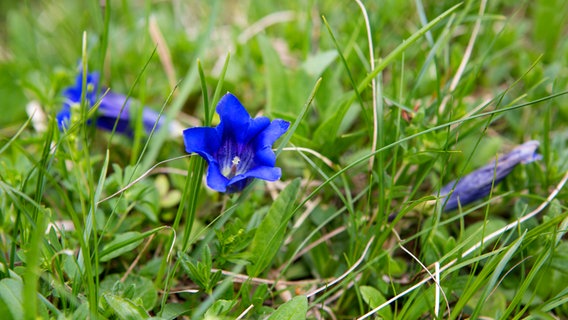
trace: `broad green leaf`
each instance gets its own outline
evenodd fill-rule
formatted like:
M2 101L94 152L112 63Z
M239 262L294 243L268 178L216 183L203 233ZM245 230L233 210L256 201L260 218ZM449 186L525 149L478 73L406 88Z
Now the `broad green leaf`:
M272 114L276 109L280 109L284 106L288 106L290 100L290 96L288 90L287 78L285 70L276 51L268 38L259 35L257 38L266 70L267 99L267 103L265 107L265 113Z
M109 243L103 248L103 252L114 246L118 246L115 249L107 254L100 257L100 261L104 262L108 261L125 253L130 252L140 245L143 239L136 239L140 237L140 232L127 232L122 234L117 235L114 240Z
M120 282L121 276L120 274L112 274L105 277L105 278L100 284L100 288L101 292L105 292L122 295L134 301L139 301L141 305L144 309L149 310L153 308L158 298L158 294L153 282L148 278L133 274L127 277L124 282ZM120 288L119 292L113 291L118 283L120 284ZM125 291L129 291L129 295L125 296Z
M284 238L286 227L291 217L290 213L293 209L297 194L300 187L300 179L295 179L286 187L272 205L267 214L256 230L250 249L252 264L247 266L247 272L249 276L257 276L271 264L272 260L278 251Z
M310 75L315 77L319 77L335 60L338 56L337 51L333 50L328 50L309 57L302 65L302 67L306 73Z
M385 297L381 293L381 292L373 287L369 286L361 286L359 289L364 301L368 304L371 309L373 309L377 307L386 301ZM387 306L379 311L377 314L386 319L392 319L392 313L391 308Z
M181 318L182 315L187 314L191 311L191 308L189 304L173 303L168 303L170 304L166 304L161 314L160 319L168 319L168 320Z
M116 314L120 319L145 319L149 317L149 316L142 307L135 304L130 300L113 294L108 293L103 295L103 296L110 307Z
M0 281L0 313L4 319L23 319L24 312L23 307L22 295L23 291L23 285L22 281L10 278L5 278Z
M280 306L267 320L288 320L305 319L308 308L307 297L305 296L296 296L291 300Z
M110 260L109 256L114 257L118 256L137 247L143 240L151 235L169 227L165 226L161 226L148 231L143 233L133 232L129 232L122 234L118 235L114 240L104 246L104 247L100 254L100 261L105 261ZM118 250L119 254L115 254Z
M227 300L221 299L222 300L217 300L207 311L205 314L204 319L211 320L215 320L219 319L220 316L223 316L227 314L227 312L231 310L231 309L234 305L234 301Z
M498 318L499 315L503 313L507 305L507 300L502 290L493 288L495 289L491 294L490 298L483 297L481 293L476 293L470 300L467 304L471 309L479 308L478 315L473 319L486 318ZM475 315L476 313L472 314Z

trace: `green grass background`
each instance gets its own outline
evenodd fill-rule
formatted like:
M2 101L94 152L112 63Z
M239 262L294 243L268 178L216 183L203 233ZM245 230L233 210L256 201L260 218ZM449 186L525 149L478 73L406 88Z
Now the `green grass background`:
M95 1L0 1L0 314L9 318L96 319L156 318L259 319L350 319L364 317L391 319L460 318L568 319L568 289L567 194L562 188L568 167L568 40L568 4L560 0L511 1L363 1L370 25L371 47L363 13L356 1ZM133 139L98 131L82 122L69 135L59 132L53 118L63 103L62 90L73 83L81 66L100 72L103 85L131 97L188 127L206 124L221 94L233 92L251 113L292 121L292 130L274 148L281 148L277 162L284 172L280 183L257 182L241 194L227 195L211 192L202 181L204 162L185 155L180 131L171 137L166 130L147 136L138 130ZM469 172L527 140L540 140L543 160L518 167L489 197L453 212L442 213L434 195L442 185ZM24 108L34 100L45 114L47 130L38 130ZM487 235L534 212L534 216L489 241L482 241ZM436 262L443 268L434 282ZM467 251L481 240L481 250ZM368 49L372 50L375 69L371 67Z

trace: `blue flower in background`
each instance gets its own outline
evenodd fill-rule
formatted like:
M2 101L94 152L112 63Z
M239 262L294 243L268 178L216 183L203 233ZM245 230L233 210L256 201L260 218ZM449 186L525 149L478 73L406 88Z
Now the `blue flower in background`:
M539 141L529 141L517 147L509 153L499 157L496 161L493 161L489 164L478 169L463 177L457 181L453 181L444 186L440 191L440 196L444 198L441 201L445 202L444 211L450 211L458 208L458 204L463 206L489 195L491 191L492 185L496 185L500 182L520 163L529 163L540 159L543 157L535 152L539 145ZM445 196L449 197L446 202Z
M278 180L281 176L281 169L275 167L276 157L272 149L273 143L288 130L290 123L280 119L276 119L271 122L267 117L258 117L253 119L235 96L228 92L218 103L216 110L220 117L220 123L216 128L206 127L189 128L182 132L187 153L197 153L208 162L207 185L216 191L229 193L241 191L255 178L271 181Z
M116 132L131 136L133 135L135 125L132 121L131 106L130 100L124 95L109 91L105 93L106 89L99 92L100 97L97 94L99 83L99 77L98 73L87 73L86 78L86 88L85 99L91 108L99 101L96 119L96 126L105 130L112 131L115 123L118 118L118 122ZM71 116L71 112L72 106L80 104L83 87L83 75L82 73L77 76L75 85L67 88L63 93L65 100L63 107L56 117L58 126L62 130L68 127ZM142 121L145 132L149 134L157 121L159 121L156 130L160 127L163 121L159 116L159 113L149 108L143 108L142 113Z
M71 115L71 105L80 103L83 87L82 82L83 78L83 74L81 73L77 76L75 85L67 88L64 90L63 95L65 99L62 110L56 115L57 124L61 130L68 127ZM85 101L91 106L95 105L96 100L95 96L98 89L99 76L98 73L86 73L86 86Z

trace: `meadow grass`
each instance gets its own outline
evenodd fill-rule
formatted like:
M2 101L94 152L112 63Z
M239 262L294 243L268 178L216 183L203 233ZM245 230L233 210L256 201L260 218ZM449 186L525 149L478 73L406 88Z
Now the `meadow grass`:
M564 187L568 177L568 40L568 4L560 0L512 1L246 1L58 1L0 2L0 257L0 314L7 319L142 319L267 319L463 319L568 319L568 212ZM207 164L201 157L185 153L181 129L220 123L214 108L227 91L235 94L251 114L288 120L291 128L274 146L283 175L278 182L255 181L241 192L229 194L214 192L205 183ZM160 113L161 121L148 133L134 120L132 136L100 130L90 121L103 106L100 99L91 110L84 93L67 129L60 130L55 118L65 102L63 90L93 70L101 74L100 97L116 91ZM493 184L490 195L446 213L440 187L469 173L529 140L539 140L541 160L517 166L501 184Z

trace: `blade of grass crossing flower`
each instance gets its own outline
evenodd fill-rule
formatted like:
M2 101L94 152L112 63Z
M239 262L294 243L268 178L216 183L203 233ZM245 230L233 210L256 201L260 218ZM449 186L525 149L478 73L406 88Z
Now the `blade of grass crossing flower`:
M188 204L188 214L184 236L182 243L182 251L185 252L191 243L190 238L196 211L199 192L201 185L205 162L201 157L193 157L197 159L195 164L197 168L191 173L196 177L192 181L190 188L190 195L192 196ZM206 111L204 122L205 126L209 126L211 124L213 113L211 109L211 106L216 104L223 86L224 80L230 59L230 53L228 53L220 75L219 80L212 100L213 104L209 105L207 97L208 92L203 71L198 63L198 65L204 98L204 107Z
M291 217L290 213L294 206L300 186L300 179L295 179L283 190L271 206L268 212L257 228L250 246L251 265L247 265L247 272L249 276L255 277L262 273L266 268L270 266L284 239L286 228Z
M209 126L210 124L210 112L211 114L210 108L207 86L205 77L200 59L197 59L197 64L199 75L201 86L202 94L204 109L204 126Z
M133 91L136 86L140 81L153 57L155 56L157 49L155 46L152 52L140 71L137 75L134 81L130 87L125 100L120 108L119 115L123 114L124 109L129 101ZM131 162L133 163L136 156L137 156L138 152L136 152L139 148L140 133L138 132L141 128L141 123L139 120L136 126L135 138L138 136L138 139L135 139L133 149ZM120 116L116 117L111 134L110 138L108 139L107 148L110 148L113 139L117 129L120 120ZM143 108L140 108L139 113L141 114Z
M78 263L84 272L84 279L88 288L89 312L91 318L97 318L98 314L98 289L93 276L91 256L91 249L89 245L90 234L85 231L79 237L83 237L78 257ZM81 124L79 135L82 145L89 146L88 130L94 130L86 125L88 117L89 104L86 99L87 87L88 58L87 60L87 33L83 31L82 52L82 79L81 106ZM77 178L77 186L78 190L85 188L91 192L94 190L94 180L92 172L91 160L88 148L83 148L75 154L74 174ZM87 208L95 206L94 199L94 194L87 194L87 201L83 197L83 192L79 192L82 212L88 212ZM87 225L90 221L87 217L83 215L83 225ZM82 181L85 185L80 185ZM85 204L88 201L89 205Z
M316 82L312 91L310 94L308 99L301 111L290 128L286 134L283 138L276 151L275 152L276 156L278 156L282 150L288 143L294 133L302 120L305 116L314 98L321 83L322 79L323 78L319 78Z
M211 105L215 106L219 100L223 86L226 73L229 64L230 58L231 57L230 52L228 52L222 69L220 74L218 83L215 90L212 100L212 104ZM206 118L205 126L207 126L211 125L212 120L213 116L213 112L211 112L209 118Z

